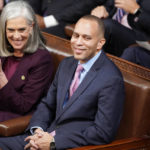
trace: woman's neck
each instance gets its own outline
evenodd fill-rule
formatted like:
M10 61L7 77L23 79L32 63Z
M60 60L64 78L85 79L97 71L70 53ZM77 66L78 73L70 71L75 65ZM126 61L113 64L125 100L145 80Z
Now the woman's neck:
M23 57L24 53L19 50L15 50L14 52L14 56L17 57Z

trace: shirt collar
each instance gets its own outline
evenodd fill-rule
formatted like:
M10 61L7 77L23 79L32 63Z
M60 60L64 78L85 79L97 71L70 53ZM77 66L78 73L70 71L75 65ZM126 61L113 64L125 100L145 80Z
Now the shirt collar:
M83 64L82 65L85 71L88 72L92 66L94 64L101 54L101 49L97 54L85 63ZM80 64L80 62L77 63Z

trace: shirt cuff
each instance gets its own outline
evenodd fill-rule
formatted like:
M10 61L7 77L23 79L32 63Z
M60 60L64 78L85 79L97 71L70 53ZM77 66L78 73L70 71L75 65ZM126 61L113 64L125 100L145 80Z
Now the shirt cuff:
M46 28L52 27L58 25L59 23L58 22L53 15L49 15L49 16L44 17L44 21Z
M33 126L35 127L31 127L30 130L30 131L32 135L34 134L34 130L38 128L42 130L43 132L43 129L42 128L38 126Z

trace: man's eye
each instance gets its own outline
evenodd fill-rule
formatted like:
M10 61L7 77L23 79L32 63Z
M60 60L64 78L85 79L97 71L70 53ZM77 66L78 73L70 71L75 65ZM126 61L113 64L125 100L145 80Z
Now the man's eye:
M76 38L79 37L79 36L80 35L76 34L71 35Z
M90 37L85 36L84 39L86 40L90 40L92 38Z

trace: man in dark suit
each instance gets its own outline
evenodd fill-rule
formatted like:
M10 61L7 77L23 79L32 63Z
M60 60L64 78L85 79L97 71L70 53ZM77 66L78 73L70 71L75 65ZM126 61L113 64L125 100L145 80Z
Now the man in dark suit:
M149 49L141 47L141 46L130 47L124 50L124 51L121 57L122 58L124 59L132 62L145 67L150 69L150 42L149 44Z
M76 23L79 18L86 14L89 14L92 8L99 4L99 5L103 3L106 0L25 0L28 1L38 15L37 14L37 18L39 25L43 30L44 31L61 37L66 38L65 32L64 29L65 25L68 24Z
M106 29L106 34L105 34L107 41L103 49L112 54L119 56L121 55L124 49L133 44L136 43L136 40L140 40L145 41L149 36L150 35L145 32L143 34L143 29L148 31L150 28L148 27L150 18L150 8L149 10L150 1L148 0L107 0L106 4L104 6L105 11L101 11L98 12L103 14L104 15L100 15L99 14L100 18L105 17L104 22ZM115 16L117 14L115 14L118 8L124 10L126 13L122 19L121 22L116 21ZM93 10L92 14L94 14L97 16L95 13L99 11L97 10L96 9L100 9L101 8L97 8ZM103 12L107 12L106 16L105 13Z
M143 11L144 15L143 13L143 20L141 17L141 21L139 23L141 22L141 25L143 25L141 29L140 30L144 33L142 34L146 34L148 35L147 39L144 39L143 36L139 35L137 35L137 41L136 39L137 45L135 46L129 47L125 49L121 57L122 57L122 58L137 64L148 68L150 69L150 30L149 26L150 22L150 16L148 12L147 11ZM148 3L147 4L148 6Z
M72 148L87 145L96 145L109 143L113 140L121 119L123 109L124 97L124 86L122 76L119 70L115 65L105 54L101 49L105 42L104 33L104 26L102 21L98 18L94 16L84 16L77 22L71 41L74 57L70 57L63 60L59 67L54 80L48 92L47 97L44 98L34 114L26 131L27 133L21 136L5 138L0 138L0 148L7 150L11 148L12 150L21 149L25 146L25 149L31 148L44 150L56 148L57 150ZM75 91L74 83L79 84ZM76 71L79 65L82 69ZM30 131L35 134L30 135L29 132Z

